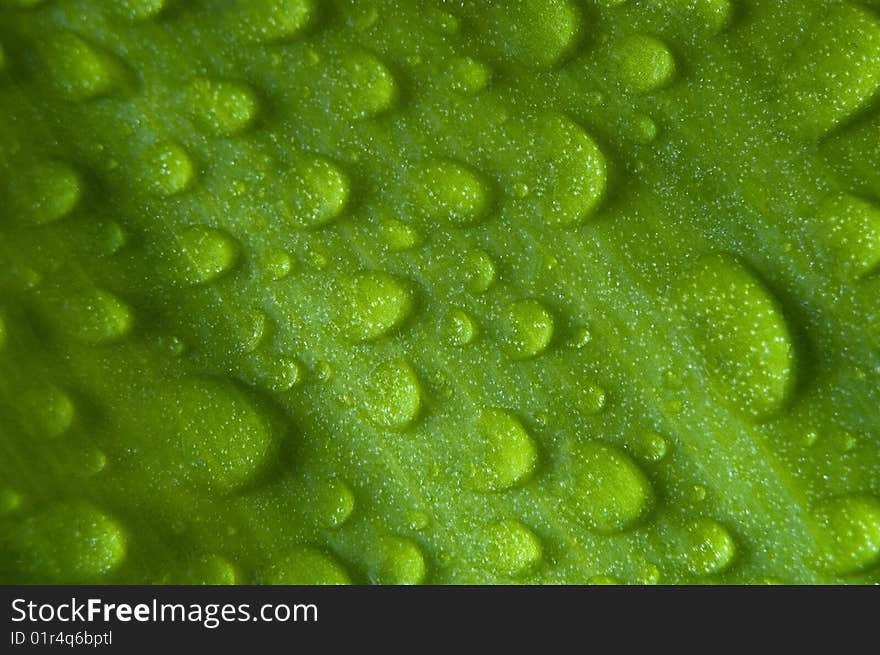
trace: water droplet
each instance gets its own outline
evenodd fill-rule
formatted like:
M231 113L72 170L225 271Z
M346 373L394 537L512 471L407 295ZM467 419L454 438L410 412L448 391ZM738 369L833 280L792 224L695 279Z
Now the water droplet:
M87 476L91 476L99 474L106 468L107 462L107 455L102 451L95 448L90 448L84 455L81 461L79 472Z
M75 414L74 405L68 394L52 384L33 389L25 393L21 399L20 406L24 423L31 436L41 439L54 439L64 434L71 427Z
M128 18L132 20L143 20L157 15L165 6L167 0L118 0L112 5L114 9Z
M447 160L432 160L422 164L414 171L413 180L414 203L418 211L433 221L447 221L457 225L471 224L484 216L491 207L491 193L487 184L473 171L463 164Z
M476 326L470 316L462 310L458 309L452 309L445 316L442 327L442 331L449 343L453 345L460 346L468 344L472 342L476 336L477 330Z
M101 223L97 228L94 237L94 245L97 252L102 255L113 255L127 244L128 236L122 227L117 222Z
M635 91L640 93L657 89L669 83L674 77L676 68L674 58L666 45L654 37L645 35L634 35L626 38L620 43L616 54L619 65L619 73L624 83Z
M268 355L259 358L259 362L256 366L256 377L259 383L274 392L281 393L291 390L302 378L302 369L296 360L284 356Z
M681 553L685 565L690 572L699 576L711 575L723 572L730 566L736 555L736 546L732 536L721 524L711 519L700 519L688 524L683 537L684 541Z
M473 480L478 489L485 491L496 491L510 488L529 478L535 471L538 461L538 453L535 443L515 416L502 409L492 408L482 411L478 418L477 427L479 442L479 451L473 461Z
M164 350L173 355L178 357L183 355L187 350L187 346L185 342L177 336L171 335L160 335L156 341L156 345L160 350Z
M0 516L7 515L15 512L20 509L24 501L23 496L18 492L12 489L6 488L0 490Z
M357 31L365 32L373 27L378 21L380 17L379 12L375 6L366 7L359 5L352 8L355 13L349 16L349 20Z
M592 333L589 327L584 326L576 329L571 343L578 349L584 349L592 341L593 337Z
M239 579L234 566L224 558L216 554L212 554L193 560L182 574L181 583L188 585L236 585Z
M538 302L534 300L526 300L510 304L505 313L502 329L502 342L506 352L512 359L525 359L538 355L547 348L552 338L554 329L554 321L552 315Z
M728 25L732 17L734 11L730 0L698 0L694 2L690 0L676 0L672 3L676 8L684 6L688 11L696 14L701 23L701 26L713 33L718 32Z
M520 181L513 184L511 190L512 195L517 198L523 199L529 196L531 192L529 185L526 182Z
M36 165L22 175L16 177L11 193L11 201L16 213L32 224L43 225L60 219L70 214L79 202L82 192L82 182L78 173L66 164L50 161Z
M46 64L50 72L54 86L66 99L73 101L82 101L106 95L111 92L120 80L121 70L112 57L96 48L77 35L71 32L60 32L46 42L43 48Z
M237 488L251 481L272 458L275 451L275 443L266 421L249 400L230 383L212 380L191 380L169 386L157 399L157 415L165 417L163 426L154 428L168 435L168 442L176 446L166 454L174 459L174 465L183 465L192 482L204 488L224 492Z
M836 433L834 437L834 446L842 452L849 452L853 450L858 443L857 438L851 433L847 431L841 431L843 432Z
M772 110L777 113L780 126L809 139L815 139L843 124L868 107L880 88L880 68L875 64L880 58L880 23L875 12L860 3L848 2L834 2L804 26L804 33L798 44L776 74L778 106Z
M417 531L421 531L426 529L430 523L430 517L425 511L414 509L407 512L407 519L409 523L409 527L413 530Z
M292 272L294 264L289 253L282 250L270 250L264 255L263 262L263 269L267 278L274 281L278 281L284 279Z
M413 422L418 415L421 403L421 387L417 376L409 364L404 359L395 359L380 365L372 373L365 386L364 392L363 407L370 422L379 427L401 429Z
M60 503L26 519L12 535L15 565L30 582L43 583L78 584L94 583L121 564L126 554L126 538L120 525L115 521L91 505L84 503Z
M348 323L348 334L356 340L363 341L377 338L388 333L401 324L412 312L413 299L409 287L396 277L382 272L372 272L360 275L351 280L344 294L346 301L342 314Z
M490 255L484 251L479 250L469 252L466 258L465 267L467 278L467 289L474 294L480 294L485 292L491 287L495 280L496 276L496 270L494 264Z
M578 44L584 19L581 10L570 0L519 0L499 5L488 3L478 3L479 18L474 24L480 31L482 40L498 51L499 60L508 63L512 61L522 66L535 69L550 69L562 63Z
M614 533L633 527L650 509L653 497L651 485L639 467L625 454L609 446L595 442L588 442L576 446L571 455L571 478L565 485L565 491L571 498L571 506L577 513L577 517L595 531L602 533Z
M340 480L330 480L320 485L316 492L313 509L317 516L321 526L327 529L334 529L339 527L347 521L354 510L355 500L352 490L346 483Z
M399 252L411 249L420 242L420 237L417 231L412 227L395 219L387 219L382 222L381 227L383 238L389 249L393 252Z
M340 563L329 555L315 548L307 546L301 546L295 548L284 556L273 561L261 577L261 581L271 585L346 585L351 583L348 575Z
M341 66L333 85L333 92L336 97L335 108L346 117L352 119L363 119L373 117L391 108L397 97L397 87L393 76L386 66L370 53L360 51L344 56L341 60Z
M695 327L701 336L699 341L719 394L742 412L755 418L764 418L779 409L787 398L793 382L795 361L792 339L781 309L775 300L755 276L730 257L712 256L700 260L692 276L683 281L682 298Z
M421 584L424 580L427 568L424 558L420 549L413 541L400 537L384 537L379 544L378 560L372 566L371 578L376 584L393 585L414 585Z
M820 205L818 213L819 227L823 233L825 242L834 256L834 263L840 271L852 277L862 277L870 274L880 266L880 208L871 203L848 194L840 194L827 199Z
M233 327L234 336L239 351L243 353L250 353L257 349L261 342L265 339L268 328L269 320L264 312L258 309L252 309L244 312L240 315Z
M179 257L178 264L180 278L188 284L195 285L212 282L235 266L239 257L239 247L236 241L224 231L204 226L192 226L182 231L174 245Z
M232 136L248 128L256 118L259 104L255 93L248 87L240 83L227 81L201 79L192 84L189 93L189 107L192 114L196 117L203 128L218 136Z
M334 374L334 370L328 362L319 362L315 368L315 373L316 379L320 382L326 383L333 379Z
M322 158L316 158L309 161L301 163L296 169L291 183L290 214L291 221L300 226L313 228L324 225L337 218L342 212L348 202L350 191L350 181L341 169L329 160Z
M71 337L86 343L95 345L113 342L125 336L130 332L133 322L132 312L123 302L111 293L98 289L93 289L86 292L77 293L65 298L62 304L59 319L62 330Z
M311 267L317 271L322 271L327 268L331 261L331 255L325 250L323 245L311 243L308 247L306 254L307 262Z
M194 177L194 166L185 150L177 144L169 142L157 144L150 148L145 155L143 166L143 177L145 186L153 193L164 196L171 196L182 192L190 186Z
M452 89L460 93L475 95L487 87L491 79L491 71L482 63L469 57L456 57L449 62L448 67Z
M603 388L595 384L587 383L579 390L578 399L578 408L586 414L591 415L600 413L605 407L607 400L606 392Z
M486 564L494 569L499 575L519 576L529 573L541 563L543 556L543 550L540 540L531 530L517 520L509 519L492 524L485 529Z
M455 15L438 9L432 9L430 14L440 31L449 34L453 34L459 31L460 25L460 21Z
M830 501L819 507L816 514L817 521L825 530L824 538L821 544L822 550L822 559L825 567L841 575L846 575L859 572L869 568L880 560L880 501L871 496L849 496Z
M751 584L756 585L772 586L781 585L785 584L780 578L773 576L763 576L755 579Z
M633 132L633 136L636 141L643 144L647 144L652 142L656 139L658 132L658 128L655 122L649 116L642 114L637 114L633 117L631 127Z
M313 0L239 0L230 19L231 27L241 34L246 39L257 42L269 43L287 40L299 36L313 19L316 8Z
M564 227L575 226L591 215L598 207L605 193L607 181L607 165L605 156L596 143L583 128L564 115L550 114L539 120L534 129L534 133L523 148L526 159L522 170L529 178L532 192L524 202L538 219L549 225Z
M655 585L660 583L662 577L660 569L654 564L648 561L642 568L638 578L638 583L644 585Z
M646 461L653 462L659 462L666 456L668 449L668 444L666 439L661 435L652 431L648 431L639 435L634 448L637 454Z
M814 445L819 439L819 433L815 430L807 430L804 434L802 439L803 443L806 447L810 447Z

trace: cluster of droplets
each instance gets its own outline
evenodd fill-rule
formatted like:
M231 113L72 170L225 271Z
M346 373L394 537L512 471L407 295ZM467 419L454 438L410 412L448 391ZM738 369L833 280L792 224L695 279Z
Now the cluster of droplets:
M391 253L415 250L428 230L463 231L496 218L503 203L520 202L546 229L575 229L598 212L608 193L611 158L583 126L563 113L544 115L526 139L542 169L527 183L500 189L495 175L456 158L432 156L406 164L409 220L384 219L380 230ZM788 402L794 378L794 345L778 302L753 273L734 258L724 256L701 260L681 288L679 300L705 343L702 355L719 397L752 421L770 417ZM430 403L417 357L384 346L423 319L416 279L374 267L335 279L332 323L348 343L387 354L359 384L358 413L376 431L414 432ZM251 399L231 384L189 379L155 401L176 446L165 465L182 467L185 480L204 491L227 494L247 488L274 460L278 446L271 424ZM565 472L548 472L578 526L601 537L635 530L657 505L658 494L636 457L649 464L663 461L670 446L666 438L651 431L636 438L629 452L597 439L580 439L571 447ZM477 28L497 47L495 62L459 56L448 65L454 91L474 97L490 87L497 70L510 62L538 72L564 67L586 38L580 5L566 0L518 0L509 11L483 8ZM125 560L127 531L113 518L89 504L59 504L27 518L16 535L15 552L28 575L68 581L99 580ZM559 346L564 316L530 293L503 303L484 325L470 304L447 302L436 318L444 346L452 350L487 346L502 352L512 367L549 355ZM195 223L177 229L164 253L169 284L188 289L208 289L241 272L255 258L266 283L284 283L300 264L279 242L254 256L228 228ZM471 416L469 486L478 494L514 493L540 478L546 453L515 410L487 404ZM301 153L284 176L279 213L291 228L313 235L342 222L355 202L358 167L333 158ZM54 90L68 102L84 103L122 92L131 82L124 63L78 34L62 32L49 39L41 52ZM328 78L328 112L355 123L383 119L405 100L401 85L380 55L356 48L340 56ZM182 96L190 119L208 139L236 139L261 129L269 105L255 84L206 76L190 81ZM824 504L816 514L827 538L822 561L837 575L863 571L880 558L880 506L872 496L850 496ZM105 348L139 336L137 311L119 295L94 286L69 297L47 300L60 334L88 347ZM47 226L75 214L89 184L70 162L33 161L10 198L15 215L33 227ZM880 220L875 205L847 194L830 198L819 208L827 228L826 240L846 272L857 279L875 271L880 257ZM281 397L303 381L306 371L293 355L266 351L273 320L263 309L249 307L235 314L236 351L247 361L245 378ZM133 170L150 203L174 203L199 187L202 163L178 141L161 139L138 151ZM621 86L634 95L651 93L673 84L679 71L672 51L658 36L635 33L613 45L613 69ZM318 11L311 0L232 2L237 35L246 42L273 44L296 41L312 26ZM482 555L498 575L519 578L535 573L545 558L541 540L524 518L509 517L482 526ZM680 529L681 568L694 577L713 576L727 571L737 556L735 536L718 521L703 517ZM285 584L346 584L352 577L338 557L323 547L296 546L254 574L260 581ZM397 534L384 534L372 543L364 577L373 583L420 583L429 578L427 559L418 542ZM22 422L36 439L57 439L77 421L74 400L57 385L34 388L21 401ZM505 281L493 255L476 246L463 253L466 292L484 298ZM355 493L342 481L327 486L315 498L323 528L334 531L349 521L355 510ZM819 111L816 129L826 131L852 114L879 85L872 71L844 89L830 116ZM193 563L192 578L228 582L242 579L235 566L218 554ZM117 9L134 22L155 19L164 10L164 0L125 0ZM598 415L607 405L605 390L588 382L581 387L581 410ZM697 4L718 30L729 20L729 2L710 0ZM632 121L637 140L648 143L656 137L657 125L645 114ZM786 83L792 98L805 98L811 82L797 69ZM839 22L860 25L867 18L845 8ZM0 501L11 510L21 502L8 490ZM587 348L591 336L587 330L574 341ZM8 331L0 315L0 351ZM829 73L827 93L840 90ZM597 574L594 583L616 580ZM871 53L872 42L856 46ZM0 75L6 64L0 50Z

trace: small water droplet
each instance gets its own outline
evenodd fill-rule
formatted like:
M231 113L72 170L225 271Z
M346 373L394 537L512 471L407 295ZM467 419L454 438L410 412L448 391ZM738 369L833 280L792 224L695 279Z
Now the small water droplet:
M289 199L289 220L296 225L307 228L314 228L327 224L340 216L348 203L351 190L349 177L334 163L324 158L317 158L301 163L293 170L292 179L288 185L292 189Z
M517 520L509 519L488 526L485 531L485 545L487 551L485 557L486 564L492 567L499 575L521 576L530 572L541 563L543 556L543 550L540 540L531 530Z
M403 359L395 359L380 365L372 372L364 388L363 408L370 422L379 427L398 429L404 428L414 421L419 412L421 404L421 387L418 378L410 365Z
M0 491L0 515L5 515L10 514L18 510L22 505L24 500L22 495L13 489L5 488Z
M643 585L655 585L660 583L662 575L660 569L656 564L648 562L644 566L639 576L638 582Z
M320 382L326 383L333 379L334 371L331 365L327 362L321 362L316 365L315 372L316 379Z
M656 432L648 431L640 435L636 443L635 448L638 455L645 460L651 462L659 462L666 456L668 449L668 442L664 437Z
M550 343L554 330L554 319L548 310L540 303L535 300L525 300L513 303L507 307L502 328L503 345L508 355L514 359L524 359L536 356L544 351Z
M590 528L600 533L610 534L632 528L648 513L653 501L653 491L650 483L636 463L626 454L614 448L598 442L594 441L576 445L572 453L572 464L563 483L563 492L570 501L570 509L574 511L577 519L583 522Z
M375 583L387 585L414 585L423 583L427 570L427 566L420 548L414 541L402 537L390 536L382 539L378 548L378 557L371 568L371 578Z
M347 573L340 563L332 556L316 548L305 546L297 546L283 556L274 558L270 565L259 577L260 582L272 585L345 585L350 584L350 579Z
M237 583L238 576L234 566L225 559L217 555L213 554L193 560L182 574L183 583L189 585L233 585Z
M595 384L587 383L581 389L578 394L578 407L588 415L592 415L600 413L605 407L607 400L606 392L603 388Z
M494 282L496 277L496 270L490 255L484 251L479 250L469 252L466 258L465 267L467 278L467 289L474 294L481 294L488 290Z
M459 346L471 343L475 338L477 331L476 325L468 314L462 310L458 309L452 309L447 313L443 322L442 330L448 340L451 344Z
M480 439L477 448L478 452L471 462L473 469L473 480L477 488L486 491L496 491L510 488L528 479L535 471L538 461L537 447L531 437L516 417L503 409L492 408L482 411L477 420L477 433Z
M526 198L530 195L531 191L530 187L526 182L518 181L513 184L511 191L513 196L520 199Z
M244 353L250 353L257 349L257 348L264 339L268 328L268 319L265 313L257 309L252 309L244 312L236 323L234 327L237 344L240 351Z
M290 390L301 381L302 369L297 361L288 357L267 354L258 358L253 374L255 382L264 386L273 392L282 393Z
M278 281L284 279L292 272L294 265L290 254L285 251L276 249L271 249L263 256L263 270L265 275L269 280Z
M733 538L726 528L716 521L706 518L696 520L687 526L683 537L684 541L681 552L685 565L690 572L699 576L711 575L723 572L730 566L736 555L736 546Z
M816 513L817 522L825 529L822 558L826 568L842 575L857 573L873 566L880 558L880 501L872 496L855 495L832 500L820 506Z
M413 310L413 298L409 285L396 277L384 272L370 272L352 278L343 291L344 301L342 311L342 319L348 324L347 331L352 338L359 341L365 341L377 338L388 333L405 321Z
M232 269L239 259L239 247L236 241L224 231L206 226L192 226L179 233L175 246L178 257L177 268L177 275L183 282L193 285L205 284L213 281Z
M92 449L86 452L81 462L81 466L80 471L86 475L91 476L99 474L106 468L107 462L107 456L103 451L96 449Z
M21 399L20 405L23 421L28 431L33 437L43 439L54 439L64 434L72 425L75 414L74 404L68 395L57 386L49 384L43 387L33 389L25 393Z
M427 528L430 523L430 515L422 510L414 509L407 512L407 518L409 526L412 530L421 531Z
M389 250L393 252L400 252L408 250L416 246L420 241L420 236L416 229L400 221L392 219L387 219L381 222L381 229L384 240Z
M808 430L803 436L803 442L805 446L810 447L814 445L819 439L819 433L815 430Z
M134 321L132 311L124 302L114 295L104 290L93 289L65 297L62 303L59 318L63 331L70 336L82 342L94 345L109 343L117 340L128 334Z
M314 508L319 516L319 520L322 526L329 529L338 528L348 520L354 510L355 502L354 494L349 486L341 480L331 480L319 486L314 503Z
M434 222L447 222L457 225L469 225L483 218L490 209L492 195L488 184L475 172L463 164L446 160L432 160L421 165L414 171L412 187L414 196L413 202L419 213Z

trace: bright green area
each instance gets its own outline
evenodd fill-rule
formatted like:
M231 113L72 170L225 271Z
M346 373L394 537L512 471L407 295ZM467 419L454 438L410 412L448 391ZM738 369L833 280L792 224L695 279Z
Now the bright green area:
M876 583L880 581L880 19L877 2L814 0L424 0L0 0L0 582L347 583Z

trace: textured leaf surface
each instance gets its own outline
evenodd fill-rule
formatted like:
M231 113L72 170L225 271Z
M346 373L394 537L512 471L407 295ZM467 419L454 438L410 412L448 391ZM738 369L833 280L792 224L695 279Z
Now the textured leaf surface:
M8 582L283 583L637 583L880 582L880 19L877 2L809 0L424 0L0 0L0 580Z

